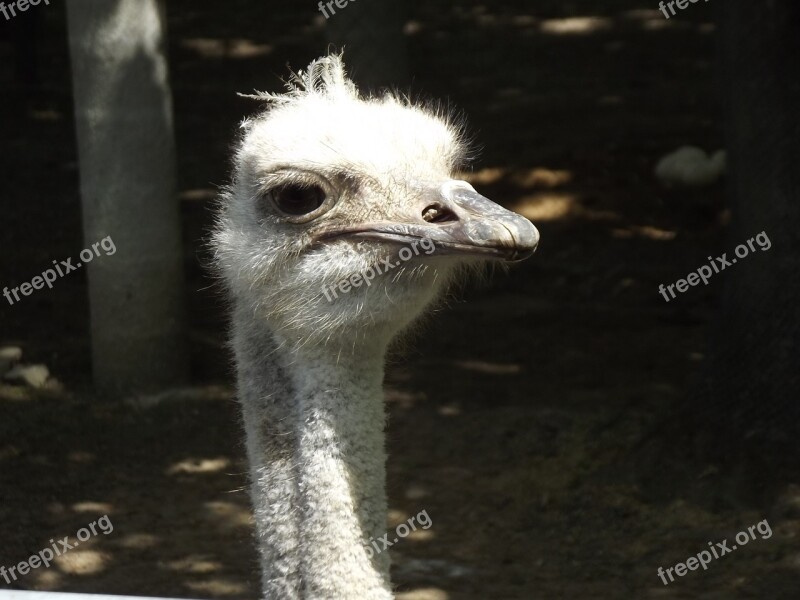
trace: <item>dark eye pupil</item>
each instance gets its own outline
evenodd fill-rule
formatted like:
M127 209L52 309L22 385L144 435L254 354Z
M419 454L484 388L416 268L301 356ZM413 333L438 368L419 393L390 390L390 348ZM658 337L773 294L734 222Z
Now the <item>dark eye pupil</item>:
M288 185L273 190L271 194L276 205L281 211L289 215L297 216L307 214L314 211L322 205L325 199L325 192L320 186L310 186Z

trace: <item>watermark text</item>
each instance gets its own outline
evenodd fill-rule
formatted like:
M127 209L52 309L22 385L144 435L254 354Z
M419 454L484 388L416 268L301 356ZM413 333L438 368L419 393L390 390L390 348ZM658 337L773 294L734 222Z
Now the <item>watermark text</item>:
M760 522L736 534L735 539L736 543L728 547L728 539L718 543L707 542L710 550L704 550L689 558L684 562L680 562L666 570L661 567L657 569L657 574L665 586L674 581L673 571L679 577L685 576L687 572L697 570L700 566L706 571L710 562L732 552L745 545L750 541L756 539L755 530L760 534L762 540L770 538L773 533L768 522L765 518Z
M46 284L51 290L56 279L76 270L100 255L100 246L108 257L116 253L116 247L111 237L108 236L102 240L92 245L91 249L84 249L78 255L83 262L77 262L74 266L71 258L59 262L55 260L52 261L55 268L46 269L40 276L36 276L30 281L13 288L3 287L3 295L11 306L22 299L18 295L29 296L35 290L42 289Z
M391 257L384 258L381 264L368 267L361 272L355 274L332 285L323 286L322 290L328 302L332 303L338 296L337 290L343 294L349 293L353 288L357 288L366 283L367 287L371 286L373 279L399 266L404 262L420 254L418 246L422 247L426 255L433 253L435 249L434 243L431 239L422 238L413 242L409 246L401 248L399 255L400 260L392 262Z
M31 556L26 560L7 568L0 564L0 575L9 586L12 581L17 581L18 576L25 576L31 571L43 566L48 569L54 559L61 556L93 537L99 535L98 530L105 535L112 533L114 528L107 514L76 532L77 541L70 542L70 537L66 536L57 542L50 538L50 546Z
M404 523L399 524L395 529L395 535L392 540L388 540L390 535L388 532L376 539L371 537L369 543L364 546L367 551L370 558L376 554L379 554L395 544L401 539L406 538L413 531L417 531L417 524L424 530L429 529L432 525L432 521L425 509L416 515L411 517Z
M24 12L27 11L30 6L35 6L39 5L41 1L44 1L45 5L49 6L50 0L18 0L9 3L7 7L5 2L0 2L0 11L7 21L18 15L16 11ZM9 16L9 12L12 14Z
M727 253L723 253L720 257L713 259L709 255L710 264L701 267L688 275L686 279L679 279L676 283L665 286L661 283L659 291L667 303L676 297L675 289L681 293L687 291L690 286L696 286L702 281L704 285L708 285L709 279L715 274L719 273L737 262L737 258L727 259ZM740 259L747 257L750 252L755 252L755 241L763 252L772 248L771 242L764 230L756 236L747 240L747 244L740 244L735 249L735 255Z

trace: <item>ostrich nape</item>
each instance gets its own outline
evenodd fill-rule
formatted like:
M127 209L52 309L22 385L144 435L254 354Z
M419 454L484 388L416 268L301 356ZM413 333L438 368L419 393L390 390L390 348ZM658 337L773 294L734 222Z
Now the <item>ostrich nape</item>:
M492 261L518 261L533 254L539 234L528 220L493 203L454 176L467 154L461 125L442 111L415 105L394 95L363 98L346 76L340 56L327 56L292 77L284 94L257 93L254 97L267 103L266 111L242 123L242 136L235 153L233 181L221 197L221 209L213 241L217 265L233 300L233 338L250 465L254 506L266 598L391 599L388 554L371 551L367 541L382 536L386 518L383 381L383 362L388 343L422 313L460 273ZM366 284L332 297L324 291L378 266L396 265ZM413 246L417 251L398 262L397 253Z

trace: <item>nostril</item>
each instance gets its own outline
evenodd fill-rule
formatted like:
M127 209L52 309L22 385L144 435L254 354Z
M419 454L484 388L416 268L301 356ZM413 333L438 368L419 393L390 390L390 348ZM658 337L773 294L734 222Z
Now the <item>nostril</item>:
M439 223L457 221L458 219L457 215L451 210L438 204L431 204L422 211L422 217L426 222L433 223Z

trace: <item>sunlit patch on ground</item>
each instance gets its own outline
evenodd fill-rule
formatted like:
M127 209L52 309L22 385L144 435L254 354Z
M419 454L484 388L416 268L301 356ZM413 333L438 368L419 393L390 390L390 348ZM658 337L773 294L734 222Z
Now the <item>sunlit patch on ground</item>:
M101 516L108 514L113 513L113 507L111 504L107 503L88 501L84 501L82 502L76 503L71 506L72 511L80 513L88 512L89 513L95 513Z
M252 527L253 522L252 518L252 514L249 507L229 502L221 501L205 502L204 507L213 518L222 524L227 528L233 529L242 527L247 528Z
M540 193L524 197L511 206L512 210L524 216L534 222L549 221L562 219L571 214L575 207L577 198L574 194L551 192Z
M211 560L205 556L192 555L175 561L167 562L168 568L178 572L196 574L206 574L216 572L223 570L224 566L217 561Z
M43 570L39 569L34 576L37 588L46 591L58 591L63 580L62 575L55 569Z
M171 465L167 470L167 474L171 475L178 474L189 474L212 473L222 471L230 467L230 460L225 457L213 459L205 459L193 458L184 460Z
M623 239L631 238L636 236L657 241L672 241L677 235L676 231L666 230L651 226L631 226L627 228L616 228L612 230L613 237Z
M54 562L63 573L71 575L78 575L83 576L90 575L94 575L102 571L110 565L112 561L111 555L107 553L98 551L90 550L74 549L56 558Z
M70 461L77 463L91 463L97 459L96 455L92 453L83 451L71 451L67 456Z
M489 185L506 181L522 188L554 188L568 184L573 180L573 173L567 170L551 169L540 167L528 169L508 169L500 167L487 167L474 172L465 172L457 175L473 185Z
M518 374L521 370L520 366L516 364L500 364L483 361L471 361L453 361L454 366L464 369L487 374L502 375Z
M205 58L232 58L237 59L252 58L269 54L273 51L273 46L269 44L259 44L247 39L236 38L232 39L194 38L189 38L182 41L183 46L194 51L199 55Z
M239 582L225 579L213 579L208 581L196 582L188 582L185 584L187 588L195 592L209 595L213 597L240 596L248 591L248 587Z
M563 35L572 34L587 34L610 29L613 25L612 19L604 17L573 17L557 19L549 19L543 20L540 24L540 31L547 34Z
M116 542L116 543L125 548L140 550L157 547L160 540L159 536L148 533L134 533L126 535Z
M451 596L441 589L435 588L422 588L411 591L398 593L396 596L397 600L450 600Z

